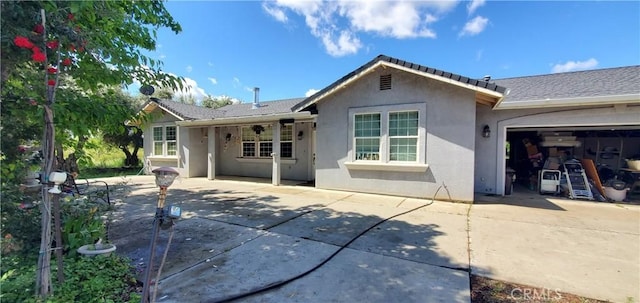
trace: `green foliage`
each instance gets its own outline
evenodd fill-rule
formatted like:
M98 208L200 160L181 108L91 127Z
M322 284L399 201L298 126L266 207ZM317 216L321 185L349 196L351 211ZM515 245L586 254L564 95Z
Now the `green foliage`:
M225 107L223 106L234 104L234 99L228 96L221 96L213 97L209 95L202 100L202 106L212 108L216 108Z
M92 244L96 242L100 239L106 239L106 222L101 216L102 211L99 204L90 202L87 198L75 199L68 197L62 203L62 238L64 245L64 251L71 255L77 255L76 250L80 247L87 244Z
M3 287L0 287L0 302L35 302L34 295L34 285L36 268L36 263L35 259L26 259L22 257L14 255L7 256L3 254L2 257L2 273L0 277L0 283Z
M61 285L54 281L54 296L48 298L46 302L54 303L81 302L139 302L141 298L137 288L134 267L130 265L130 259L113 254L109 256L81 257L64 257L65 282ZM0 302L43 302L34 298L35 263L35 258L27 259L16 256L8 256L2 255L2 273L0 277ZM56 269L54 267L54 277Z
M40 242L40 210L36 207L31 207L34 196L26 195L16 186L7 185L2 187L1 196L2 205L1 210L1 226L3 241L7 241L7 238L11 238L11 243L3 243L2 247L3 255L15 251L25 254L31 254L36 255ZM25 208L27 206L32 208Z
M31 60L27 54L12 43L12 39L19 34L34 40L42 35L33 32L34 25L42 23L39 10L44 8L46 15L46 22L44 30L48 39L57 39L64 48L62 57L74 57L74 67L70 74L77 80L80 87L95 89L98 83L119 85L124 83L131 84L134 78L144 83L159 82L166 86L175 87L180 84L175 77L158 72L162 65L160 61L155 60L143 54L142 50L155 50L157 29L166 27L179 34L181 27L168 12L161 1L0 1L2 37L2 79L17 66Z
M136 289L136 279L129 259L112 254L109 256L104 256L69 258L65 259L65 266L64 270L66 279L64 283L56 288L55 295L47 301L53 303L62 302L135 302L140 300L140 296L135 293Z

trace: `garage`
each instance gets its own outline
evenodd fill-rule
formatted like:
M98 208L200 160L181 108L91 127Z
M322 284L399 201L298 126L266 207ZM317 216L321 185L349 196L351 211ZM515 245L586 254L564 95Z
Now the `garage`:
M505 159L505 194L534 194L547 195L579 200L640 203L640 125L602 125L600 126L506 127Z

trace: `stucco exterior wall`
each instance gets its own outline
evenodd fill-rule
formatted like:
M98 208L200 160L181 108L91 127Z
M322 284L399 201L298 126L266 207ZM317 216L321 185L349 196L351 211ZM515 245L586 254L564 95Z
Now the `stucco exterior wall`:
M220 175L239 176L267 178L271 178L272 174L272 161L270 158L260 159L246 159L242 158L241 126L219 126L218 130L216 148L217 146L217 156L216 173ZM293 129L294 159L281 158L281 178L289 180L307 180L309 175L309 162L311 158L310 143L313 122L296 122ZM303 133L301 140L298 140L297 135L301 130ZM231 140L227 142L226 139L227 134L231 134Z
M475 105L474 92L438 81L392 69L381 69L363 77L341 90L320 101L317 105L318 110L317 127L316 187L320 188L430 198L438 191L436 198L449 199L447 189L452 200L473 201L475 130ZM424 143L417 147L426 151L427 172L404 172L357 170L347 168L344 163L355 160L349 158L349 142L351 138L349 122L349 110L354 108L408 104L422 103L426 105L426 114L419 119L426 119L426 129ZM392 74L392 89L379 91L379 75ZM443 184L447 187L438 190Z
M188 171L189 175L187 177L207 177L207 163L208 131L208 127L202 128L188 128L189 138L189 145L187 148L190 154L190 160L188 163L189 170Z
M492 110L487 106L478 106L476 132L478 134L476 144L475 176L474 181L476 192L498 194L504 194L504 177L505 165L503 157L507 132L507 128L524 127L563 126L602 126L625 125L640 125L640 106L622 106L617 107L583 108L558 108L536 109L506 110ZM484 138L479 135L484 125L489 125L491 132L491 138Z

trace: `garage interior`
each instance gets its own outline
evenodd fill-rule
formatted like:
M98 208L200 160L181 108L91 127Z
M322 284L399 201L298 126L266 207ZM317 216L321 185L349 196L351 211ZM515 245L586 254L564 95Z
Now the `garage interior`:
M604 126L592 127L543 127L511 128L507 129L507 137L505 194L534 193L587 201L640 203L640 125L624 126L617 125L609 127Z

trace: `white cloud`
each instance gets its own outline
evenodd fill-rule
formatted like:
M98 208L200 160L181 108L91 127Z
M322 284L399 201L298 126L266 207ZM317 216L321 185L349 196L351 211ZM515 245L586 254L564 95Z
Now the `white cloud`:
M190 65L189 64L186 68L186 70L189 74L193 69L194 68Z
M477 9L485 4L486 1L484 0L472 0L467 6L468 14L470 15L474 13L476 9Z
M212 77L210 77L207 79L211 81L210 82L214 85L218 84L217 83L217 79Z
M459 34L459 36L467 36L465 35L471 36L476 35L480 33L485 29L487 25L489 20L488 19L481 16L478 16L467 22L462 30Z
M308 97L318 92L320 90L316 89L310 89L305 93L305 97Z
M574 71L581 70L586 70L595 68L598 64L598 62L595 58L591 58L585 61L568 61L563 64L558 64L554 65L552 69L552 73L557 73Z
M232 84L234 88L240 87L242 84L239 78L235 77L233 77L233 82Z
M362 33L371 33L376 35L398 39L411 38L435 38L437 33L430 27L438 20L438 16L447 13L457 5L458 1L381 1L351 0L326 1L318 0L300 1L292 0L277 0L273 2L263 2L263 9L270 15L280 22L289 22L287 15L288 11L304 17L306 25L310 30L311 34L320 40L329 54L333 56L342 56L356 53L364 46L357 34Z
M268 2L263 2L262 6L265 11L279 22L286 23L288 20L287 16L283 10L277 7L270 6L266 3Z
M213 67L215 65L213 63L209 61L207 64L209 67Z
M195 100L200 101L207 95L204 89L200 88L195 80L185 77L183 84L184 88L182 90L178 90L174 91L175 95L175 99L179 99L182 97L187 97L192 96Z

